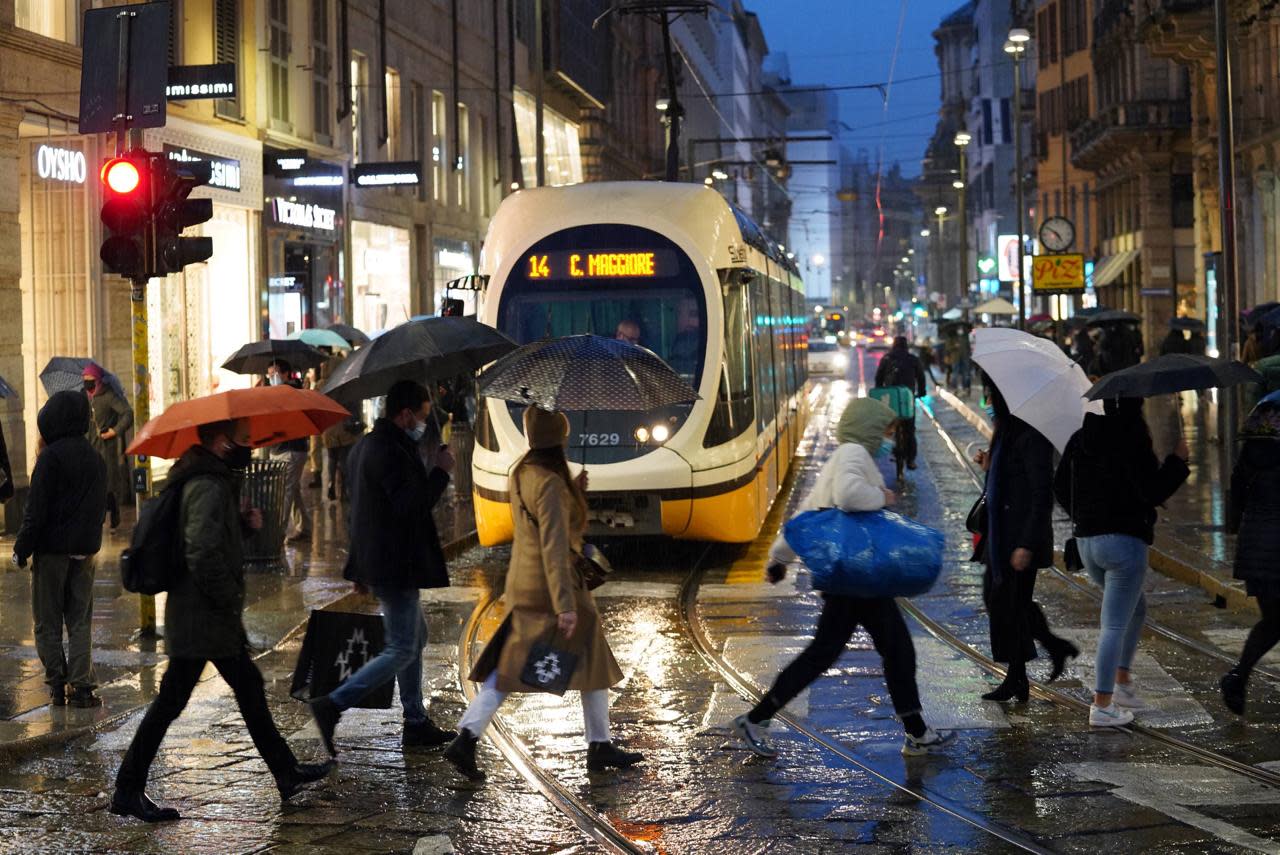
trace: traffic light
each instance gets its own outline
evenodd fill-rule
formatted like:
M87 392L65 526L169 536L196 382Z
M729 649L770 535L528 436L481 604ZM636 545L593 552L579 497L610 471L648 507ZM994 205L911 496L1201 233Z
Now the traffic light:
M192 161L176 162L161 154L151 154L151 163L154 177L153 212L155 235L155 275L166 275L181 271L186 265L206 261L213 253L212 237L182 237L183 229L209 221L213 216L212 201L208 199L188 199L192 189L210 183L212 165L206 161Z
M136 280L149 278L152 251L151 228L152 193L151 162L146 153L131 152L125 156L107 159L100 171L104 200L100 216L106 232L100 251L100 257L108 271Z

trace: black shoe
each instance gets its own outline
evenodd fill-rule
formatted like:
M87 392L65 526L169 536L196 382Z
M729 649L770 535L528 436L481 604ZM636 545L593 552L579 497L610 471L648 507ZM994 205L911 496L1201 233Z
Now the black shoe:
M907 465L907 469L913 471L917 469L917 463L914 461L908 461Z
M472 782L483 781L486 777L484 772L479 769L476 763L476 749L478 738L464 728L458 735L446 748L443 755L455 768L458 772Z
M619 749L611 742L593 742L589 744L587 764L590 772L600 772L610 768L628 768L644 760L643 754L636 752L630 752Z
M1065 640L1051 652L1052 669L1047 682L1053 682L1061 676L1065 668L1068 659L1075 659L1080 652L1077 646L1070 642Z
M306 784L320 780L327 776L334 766L335 762L331 760L323 763L298 763L282 777L277 779L277 785L282 802L288 801L298 790Z
M117 788L112 797L109 809L112 814L123 816L132 816L145 822L151 823L173 821L181 818L179 812L175 809L156 805L143 791L127 792Z
M1026 703L1029 699L1029 683L1025 675L1018 676L1007 675L1004 681L993 691L983 694L981 699L1002 702L1006 702L1016 698L1019 703Z
M101 698L94 693L92 689L86 688L75 688L71 694L67 697L66 702L71 706L79 708L94 708L101 707L103 703Z
M341 712L327 696L323 696L310 701L310 710L325 746L331 755L336 757L337 753L334 738L336 727L341 717Z
M1243 715L1245 708L1247 678L1234 669L1221 678L1220 685L1224 703L1230 711L1238 715Z
M334 484L330 484L327 490L327 499L330 501L336 501L336 492Z
M457 731L442 729L428 718L422 723L405 723L402 739L402 744L405 748L416 747L433 747L446 744L455 739L458 735Z
M67 702L67 697L66 686L62 685L49 687L51 700L50 702L52 706L65 706Z
M120 522L120 516L119 503L117 497L113 494L108 494L108 507L110 526L111 531L118 529Z

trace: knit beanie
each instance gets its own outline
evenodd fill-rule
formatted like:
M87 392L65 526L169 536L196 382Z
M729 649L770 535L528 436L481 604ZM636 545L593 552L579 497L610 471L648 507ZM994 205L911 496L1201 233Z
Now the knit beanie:
M552 448L564 445L569 435L569 425L567 417L562 412L549 412L533 405L524 410L523 422L530 449L539 449Z
M104 371L101 366L93 362L89 362L84 368L82 372L82 376L89 377L99 380L103 379L104 375Z

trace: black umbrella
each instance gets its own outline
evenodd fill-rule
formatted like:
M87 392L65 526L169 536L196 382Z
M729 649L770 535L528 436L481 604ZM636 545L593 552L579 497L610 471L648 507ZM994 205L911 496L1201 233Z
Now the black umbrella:
M1102 306L1096 306L1094 307L1082 308L1076 311L1075 315L1081 317L1090 318L1105 312L1113 311L1112 309Z
M363 345L370 342L370 337L362 331L348 324L342 323L334 323L327 326L325 329L334 332L342 337L354 347Z
M0 398L16 398L18 397L15 389L2 377L0 377Z
M294 371L303 371L321 365L331 357L298 339L269 339L244 345L223 363L222 368L235 373L250 375L265 373L268 367L277 360L282 360L288 363Z
M1206 326L1204 321L1196 318L1182 317L1176 317L1170 323L1170 328L1174 330L1201 331L1205 330Z
M576 335L557 339L548 339L525 345L497 362L480 376L481 395L555 411L649 411L698 400L697 392L666 363L651 351L628 342L591 335Z
M471 373L515 349L518 345L500 332L471 318L449 317L429 317L406 322L382 334L341 363L321 391L337 399L350 401L384 395L395 382L405 379L425 383Z
M1110 309L1095 313L1088 317L1087 325L1091 327L1115 324L1140 323L1142 317L1126 311Z
M1167 354L1138 365L1108 374L1091 387L1085 396L1090 400L1114 398L1143 398L1186 391L1230 386L1264 380L1259 373L1242 363L1219 358L1188 354Z
M40 374L39 378L47 393L52 395L60 391L75 391L83 389L83 371L89 364L98 364L92 359L80 357L56 356L51 358ZM117 376L104 370L103 382L121 398L127 400L123 385Z
M1242 313L1242 317L1250 327L1256 325L1261 318L1265 315L1280 307L1280 302L1272 301L1259 304L1248 310Z

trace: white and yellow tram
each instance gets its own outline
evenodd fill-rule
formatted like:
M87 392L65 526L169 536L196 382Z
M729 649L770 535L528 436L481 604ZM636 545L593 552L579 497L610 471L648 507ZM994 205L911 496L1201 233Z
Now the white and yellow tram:
M493 217L482 252L481 273L488 277L488 291L481 319L521 343L581 333L628 338L656 352L691 383L701 397L696 403L645 413L606 410L568 414L572 429L567 456L589 470L590 535L661 535L706 541L745 542L755 538L788 470L807 419L806 316L803 287L793 264L751 221L712 190L701 185L648 182L609 182L524 190L506 198ZM474 501L479 542L488 546L510 540L512 528L506 476L526 447L518 407L487 399L480 405L473 462Z

